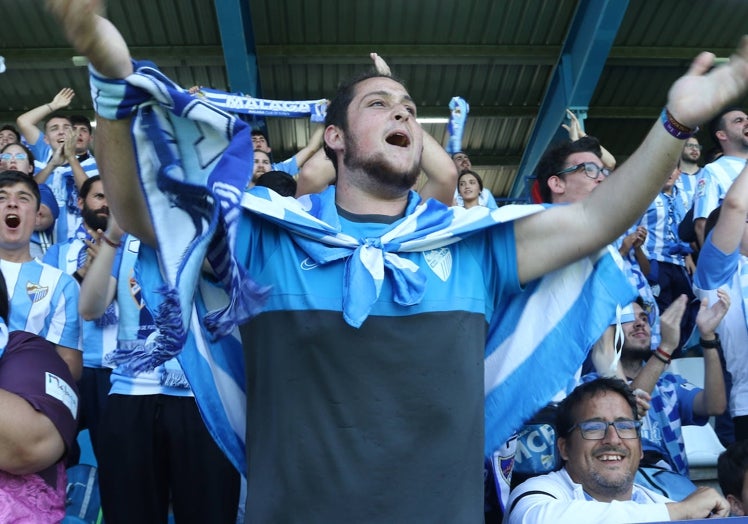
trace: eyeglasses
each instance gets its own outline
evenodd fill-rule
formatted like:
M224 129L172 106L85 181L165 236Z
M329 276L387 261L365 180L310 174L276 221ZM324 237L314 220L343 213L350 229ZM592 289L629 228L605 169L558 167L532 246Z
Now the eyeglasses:
M684 148L696 149L697 150L702 150L702 145L698 144L694 144L688 143L689 144L685 144Z
M0 154L0 160L7 161L8 161L14 158L17 160L27 160L28 158L27 154L25 153L14 153L16 154L8 153L4 153Z
M609 426L613 426L621 439L633 439L639 437L639 429L642 424L638 421L626 419L611 422L601 421L586 421L580 422L572 426L569 432L573 431L577 426L579 429L584 440L600 440L604 438L607 432Z
M557 176L576 171L580 169L584 169L585 176L593 180L599 177L600 173L602 173L604 177L608 177L611 173L609 169L599 166L592 162L584 162L564 169L556 173Z

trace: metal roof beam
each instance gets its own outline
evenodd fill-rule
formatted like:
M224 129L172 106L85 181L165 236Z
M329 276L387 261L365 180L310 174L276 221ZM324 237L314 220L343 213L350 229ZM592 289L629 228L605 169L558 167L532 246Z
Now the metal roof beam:
M227 72L229 91L238 92L261 98L261 88L258 70L256 49L249 3L245 0L214 0Z
M565 117L565 109L571 106L587 107L628 6L628 0L581 0L569 28L558 63L552 75L516 177L513 183L509 196L515 198L529 194L527 180L534 172L537 162L554 139L562 130L561 125Z

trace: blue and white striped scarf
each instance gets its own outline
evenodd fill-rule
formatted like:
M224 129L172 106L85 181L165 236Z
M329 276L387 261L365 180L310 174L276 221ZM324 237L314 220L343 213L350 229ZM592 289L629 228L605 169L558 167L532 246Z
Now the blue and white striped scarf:
M239 120L183 90L151 66L136 64L136 72L123 81L111 81L91 71L92 97L101 116L112 119L133 116L132 132L141 182L160 247L143 272L158 273L162 296L152 295L149 307L155 309L160 348L154 352L152 366L176 354L189 380L209 430L240 471L245 471L244 440L245 405L244 370L236 326L261 310L264 290L253 284L233 257L236 227L242 207L286 228L318 264L347 258L346 291L342 305L346 321L356 327L365 321L385 278L390 279L400 304L418 304L424 292L424 280L419 268L396 254L405 251L424 251L458 242L468 234L540 209L536 206L510 206L498 210L449 208L431 200L420 206L417 194L409 198L408 215L378 239L357 239L341 233L334 204L334 188L300 201L279 196L263 187L244 194L252 163L250 129ZM517 295L497 309L490 321L486 357L486 455L507 439L530 416L561 389L568 387L591 345L614 318L616 305L629 303L635 295L615 258L606 250L527 285L528 291ZM201 266L206 256L216 276L217 285L201 278Z

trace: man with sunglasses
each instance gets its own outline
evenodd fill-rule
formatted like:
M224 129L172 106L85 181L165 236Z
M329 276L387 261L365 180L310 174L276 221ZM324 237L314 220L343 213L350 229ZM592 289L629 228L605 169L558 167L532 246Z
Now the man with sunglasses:
M642 454L642 450L636 400L630 389L623 381L613 378L600 378L579 386L559 405L556 424L559 451L565 465L561 470L527 480L512 492L509 502L509 513L505 521L509 524L528 522L539 524L545 523L654 522L703 518L710 516L728 516L729 508L727 501L711 488L700 488L681 502L674 502L633 482Z

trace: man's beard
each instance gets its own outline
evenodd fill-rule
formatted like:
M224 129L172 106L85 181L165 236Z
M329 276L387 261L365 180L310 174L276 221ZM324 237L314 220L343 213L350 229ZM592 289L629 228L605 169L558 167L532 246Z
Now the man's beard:
M85 224L95 231L101 229L99 230L105 231L107 227L109 215L109 210L107 206L95 210L90 208L84 204L83 208L81 211L81 215ZM106 215L98 214L102 212L106 212Z
M410 189L415 183L420 173L420 165L416 162L409 170L404 172L394 170L383 153L377 153L366 158L362 157L353 141L346 136L346 148L343 160L345 166L352 170L360 170L367 174L370 181L382 192L387 193L387 196L397 196Z
M626 348L625 345L622 351L622 358L626 360L633 361L644 361L651 357L652 353L651 348Z

